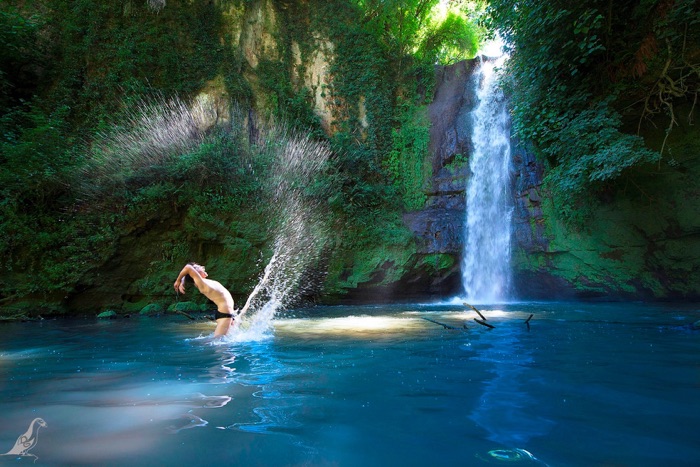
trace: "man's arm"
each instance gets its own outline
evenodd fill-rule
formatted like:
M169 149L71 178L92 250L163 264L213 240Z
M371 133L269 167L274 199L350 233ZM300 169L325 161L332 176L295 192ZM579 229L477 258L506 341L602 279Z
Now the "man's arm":
M188 264L184 266L184 267L179 274L176 280L175 279L174 287L177 292L184 294L185 292L185 278L188 274L193 279L198 288L200 283L202 279L199 273L195 268Z

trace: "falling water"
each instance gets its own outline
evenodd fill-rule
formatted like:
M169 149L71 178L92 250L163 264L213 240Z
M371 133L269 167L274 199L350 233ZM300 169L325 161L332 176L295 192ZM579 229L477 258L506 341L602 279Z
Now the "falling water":
M245 335L234 337L235 340L253 338L268 330L276 313L295 300L305 291L314 286L310 277L305 275L318 259L328 234L322 210L322 196L310 196L306 192L323 169L330 154L329 149L322 143L311 139L308 135L284 133L275 138L280 149L276 156L273 179L274 188L273 201L273 212L278 222L274 245L274 252L260 280L248 300L255 313L249 321Z
M509 195L509 176L510 154L509 119L502 92L498 86L496 68L502 60L484 60L475 73L475 91L478 102L471 115L472 123L472 153L470 157L470 176L467 188L465 248L462 272L466 297L469 302L497 302L507 298L510 284L510 243L512 208Z

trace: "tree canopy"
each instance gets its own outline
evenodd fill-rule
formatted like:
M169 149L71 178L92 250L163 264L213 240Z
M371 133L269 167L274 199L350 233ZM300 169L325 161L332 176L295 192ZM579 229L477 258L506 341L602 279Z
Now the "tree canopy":
M586 212L584 201L632 167L667 157L663 147L650 149L636 131L645 120L665 114L668 132L677 124L676 112L679 106L693 107L700 90L700 5L692 0L672 0L615 2L599 0L576 3L558 0L544 2L533 0L492 0L489 9L493 23L504 39L510 52L507 85L511 96L515 131L525 141L532 142L541 156L549 163L548 186L560 195L562 214L569 219Z

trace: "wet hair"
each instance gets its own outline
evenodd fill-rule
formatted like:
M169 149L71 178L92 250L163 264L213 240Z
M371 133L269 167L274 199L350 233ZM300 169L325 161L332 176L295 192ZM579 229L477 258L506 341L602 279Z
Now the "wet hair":
M189 274L185 276L185 283L194 283L194 280ZM188 262L187 264L194 267L195 266L202 266L195 262Z

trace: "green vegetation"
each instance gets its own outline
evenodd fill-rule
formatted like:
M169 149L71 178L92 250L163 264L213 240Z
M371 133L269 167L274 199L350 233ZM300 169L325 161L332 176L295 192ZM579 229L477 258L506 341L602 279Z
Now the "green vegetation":
M19 309L53 313L70 309L105 309L137 312L150 302L167 303L173 264L197 258L208 261L230 284L235 293L245 294L258 277L260 261L269 256L274 225L269 216L272 165L280 148L264 129L285 124L329 141L336 155L320 178L307 188L305 195L325 200L330 222L342 235L329 247L328 276L351 267L353 280L325 285L341 294L344 288L364 279L372 267L392 261L398 273L413 249L411 235L401 221L401 211L419 209L424 202L428 131L424 108L430 99L434 64L451 62L473 55L481 32L467 19L472 10L461 4L437 14L437 1L387 2L276 1L269 4L240 0L217 2L123 2L98 4L88 0L18 1L3 4L0 17L0 248L6 273L0 280L0 298L4 311ZM313 109L314 91L301 83L309 58L328 37L335 44L329 65L332 82L323 92L333 100L331 128L323 128ZM213 88L216 97L226 101L214 127L196 115L195 96ZM243 29L257 26L255 17L260 11L267 18L259 27L274 40L274 51L247 50L255 33ZM254 66L244 54L258 54ZM377 251L365 256L357 248ZM267 121L247 120L255 115ZM129 263L121 262L128 250ZM110 299L115 290L124 292Z
M652 168L663 166L686 184L676 133L692 125L700 78L697 55L700 30L697 2L689 0L632 2L618 5L598 0L574 6L566 2L396 0L290 1L223 0L216 2L121 2L9 0L0 9L0 253L6 273L0 279L0 305L5 315L27 317L23 310L57 313L74 310L137 312L150 302L166 309L171 302L173 268L188 260L207 261L239 297L249 292L271 252L276 226L273 192L281 184L274 167L284 149L287 128L326 142L334 155L314 180L284 180L321 208L334 233L316 267L327 276L322 293L339 295L361 283L391 283L414 265L434 272L455 267L450 256L434 255L416 259L416 243L401 216L424 208L432 169L428 159L429 127L426 109L434 93L434 67L473 57L482 39L497 29L512 46L506 86L512 98L513 124L520 138L532 143L548 167L547 184L554 196L546 211L569 221L586 222L597 200L630 195ZM447 170L455 170L466 163L466 156L457 156ZM654 276L642 280L650 290L660 288ZM645 132L646 142L638 133L654 123L662 129ZM616 250L603 259L616 263ZM615 279L621 288L630 287L623 278Z
M467 7L456 2L450 11L439 11L437 0L385 1L355 0L360 12L352 11L353 16L361 15L362 21L358 24L350 20L332 35L340 40L333 74L339 78L334 83L333 93L343 100L364 104L366 116L362 118L359 107L344 106L343 124L335 140L345 142L359 139L368 151L369 171L388 175L391 185L401 198L405 209L412 210L420 209L425 201L425 182L430 168L427 162L427 154L429 126L425 114L425 106L431 100L433 85L433 68L435 64L447 64L460 59L473 57L478 47L481 31L466 18Z
M602 0L583 3L494 0L489 4L493 22L511 47L508 87L512 100L514 126L520 137L534 143L540 155L550 166L546 184L553 192L561 217L580 223L588 218L595 203L614 189L621 176L629 176L633 167L651 163L670 156L665 145L649 148L639 134L640 129L653 119L667 128L667 134L679 124L678 107L692 107L700 90L700 61L696 58L700 42L700 8L694 0L628 2L621 5Z

